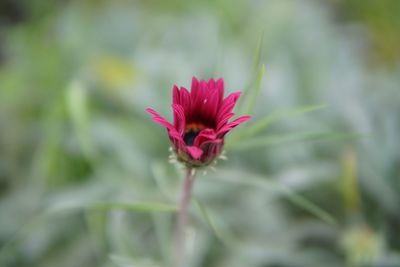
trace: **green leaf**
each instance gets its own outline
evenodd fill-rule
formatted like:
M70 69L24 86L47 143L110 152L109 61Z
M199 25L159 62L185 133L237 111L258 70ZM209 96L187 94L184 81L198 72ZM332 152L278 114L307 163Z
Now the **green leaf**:
M274 122L282 119L299 115L310 112L316 111L326 107L326 105L322 105L320 104L318 105L310 105L296 108L282 111L278 111L271 114L260 120L255 124L249 127L247 131L246 132L247 135L254 135L268 127L268 126Z
M255 187L257 189L267 191L274 191L279 193L283 195L291 202L297 206L307 211L311 214L325 222L333 225L337 225L337 220L327 212L306 198L286 186L270 180L266 180L265 178L256 176L253 174L247 173L242 175L238 175L237 171L234 172L230 171L222 171L220 172L226 175L216 175L216 177L212 177L222 181L227 182L233 183L245 186ZM243 176L246 179L242 179Z
M239 132L227 140L225 147L228 148L236 144L241 140L255 135L260 132L264 130L273 123L282 119L311 112L322 109L327 105L319 105L309 105L281 111L277 111L270 114L259 120L252 125L247 127L246 129Z
M171 236L172 223L171 214L167 213L154 213L153 212L152 217L153 222L158 245L161 256L164 263L169 263L170 261L170 247L172 239ZM167 267L171 264L166 264Z
M262 50L264 42L264 31L262 31L258 41L254 56L253 63L253 71L255 72L260 65L261 61L262 54Z
M43 213L33 218L21 227L18 232L13 235L0 249L0 264L6 257L8 252L22 240L31 233L45 220L49 220L54 216L63 212L70 211L78 211L90 209L101 210L123 210L137 212L176 212L177 210L176 206L162 203L150 202L134 202L130 203L114 202L98 202L94 203L72 203L68 204L66 203L56 204Z
M66 100L69 114L73 123L76 134L78 141L83 153L92 163L96 156L95 146L94 146L90 132L89 117L89 107L88 100L87 91L82 82L77 81L73 81L69 86L66 91Z
M255 138L248 139L246 142L242 142L235 145L230 149L238 150L242 150L258 148L262 148L266 146L279 144L297 141L305 141L336 140L349 139L362 137L362 135L357 134L353 133L339 132L301 132L299 133L290 134L284 135L272 135Z
M108 210L113 210L117 209L120 210L124 210L138 212L174 212L177 210L176 206L162 203L150 202L125 202L127 203L121 202L96 202L98 203L81 204L77 204L58 206L50 208L48 212L57 212L69 210L91 209Z
M167 168L165 164L160 162L155 162L155 163L151 165L152 176L159 190L163 196L167 199L171 201L175 201L175 197L178 192L176 189L178 186L175 184L171 182L171 178L172 174L167 173Z
M109 258L116 266L121 267L161 267L159 264L150 259L144 258L146 259L137 259L126 256L119 255L115 254L111 254L110 253Z
M4 242L0 248L0 266L6 266L9 264L4 263L9 261L9 255L12 255L13 251L17 248L19 243L27 236L35 230L46 218L47 217L43 214L38 214L40 215L36 215L25 222L23 224L18 230L18 231L12 234L11 235L9 239Z
M262 79L263 79L265 72L265 65L263 64L260 68L258 72L256 82L254 91L249 100L248 103L247 107L243 113L244 114L252 114L254 110L257 100L258 97L261 90Z
M197 207L200 212L200 214L211 229L215 235L221 242L222 243L227 246L231 243L230 239L227 235L222 233L216 226L214 222L210 216L209 213L206 208L198 199L194 198L193 199L193 200Z
M264 36L264 30L261 34L259 39L254 53L253 64L251 73L252 73L249 81L248 84L243 91L240 99L238 105L238 109L242 115L242 112L243 114L245 104L247 101L247 97L249 96L251 89L253 89L258 80L257 77L259 77L261 60L262 55L262 51Z

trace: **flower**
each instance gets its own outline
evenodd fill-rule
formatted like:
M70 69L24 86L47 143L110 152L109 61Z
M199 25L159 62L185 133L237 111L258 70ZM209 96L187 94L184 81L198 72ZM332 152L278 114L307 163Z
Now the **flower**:
M172 107L174 124L170 123L151 108L146 109L153 117L153 121L163 126L167 129L170 140L177 159L192 168L209 165L219 156L223 149L225 135L234 128L250 118L250 116L242 116L230 122L228 122L234 115L232 111L241 93L237 92L232 93L224 99L224 82L221 77L216 81L212 78L207 82L204 80L198 80L193 76L190 93L186 88L182 87L173 86L173 90Z

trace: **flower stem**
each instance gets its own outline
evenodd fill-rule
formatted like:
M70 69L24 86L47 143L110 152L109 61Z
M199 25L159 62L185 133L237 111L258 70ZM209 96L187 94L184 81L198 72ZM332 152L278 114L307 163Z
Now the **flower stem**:
M174 260L176 267L181 267L184 261L185 257L185 246L186 236L185 234L188 221L188 207L190 203L192 193L192 189L195 176L194 173L194 169L190 168L187 168L185 179L183 183L182 194L181 199L179 204L178 217L175 232L175 249Z

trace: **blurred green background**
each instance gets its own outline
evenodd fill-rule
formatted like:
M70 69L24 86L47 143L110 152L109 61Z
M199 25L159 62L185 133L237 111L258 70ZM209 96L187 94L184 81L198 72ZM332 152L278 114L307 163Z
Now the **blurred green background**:
M218 162L217 170L197 177L191 211L188 266L249 267L318 267L367 266L400 267L400 0L266 0L164 1L92 0L46 1L1 0L0 5L0 267L92 266L167 266L170 261L171 234L175 217L174 207L180 191L183 170L168 162L168 140L165 130L151 122L144 109L150 106L171 119L171 89L173 84L189 86L193 75L203 79L224 77L227 93L242 89L246 94L236 111L243 113L250 111L253 119L227 137L227 161Z

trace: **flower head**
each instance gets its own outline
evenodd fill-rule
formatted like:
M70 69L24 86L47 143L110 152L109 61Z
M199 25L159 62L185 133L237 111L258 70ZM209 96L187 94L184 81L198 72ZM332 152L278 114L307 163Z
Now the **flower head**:
M178 160L184 163L190 167L200 167L210 164L222 151L224 143L224 138L227 133L237 126L250 118L250 116L242 116L230 122L229 121L235 114L231 112L240 96L240 92L233 93L224 98L224 80L221 78L216 81L212 78L207 82L204 80L198 80L193 76L190 93L186 88L174 86L173 91L172 107L173 113L173 125L151 108L145 110L153 115L153 121L163 126L167 129L169 138Z

